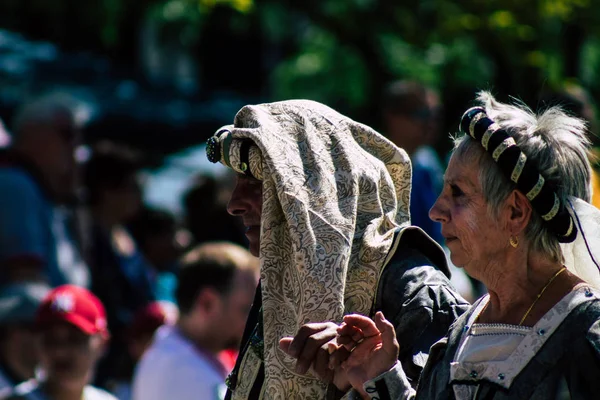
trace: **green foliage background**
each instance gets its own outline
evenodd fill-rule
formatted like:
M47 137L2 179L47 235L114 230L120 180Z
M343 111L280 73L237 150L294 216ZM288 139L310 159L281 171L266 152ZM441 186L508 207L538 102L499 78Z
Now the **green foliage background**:
M0 4L0 26L52 40L67 48L82 48L106 54L123 63L136 64L138 30L148 18L158 22L164 40L173 40L192 49L202 40L204 29L218 10L227 9L226 28L241 37L258 28L261 41L279 49L279 57L265 70L267 86L262 94L269 100L292 98L310 98L338 107L368 122L375 122L380 94L385 83L397 78L417 79L440 90L451 117L472 98L476 89L490 89L502 96L512 95L534 105L541 90L560 87L571 80L581 83L595 95L600 93L600 6L592 0L234 0L3 0Z

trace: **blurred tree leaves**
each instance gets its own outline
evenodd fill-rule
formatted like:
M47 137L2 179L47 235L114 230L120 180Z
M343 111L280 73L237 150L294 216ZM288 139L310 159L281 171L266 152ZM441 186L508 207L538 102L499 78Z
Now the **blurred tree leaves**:
M306 23L303 31L293 39L298 43L297 51L276 67L272 80L273 93L279 98L299 96L325 100L333 104L343 101L348 106L373 115L384 83L394 78L417 79L440 89L446 99L472 97L474 89L491 89L500 94L510 94L534 103L541 90L560 86L567 78L576 78L598 93L600 86L598 76L600 57L600 9L593 7L591 0L410 0L399 2L388 0L308 0L300 2L289 0L255 0L255 10L259 12L277 3L286 5L285 13L292 12Z
M261 58L267 86L262 94L277 99L296 97L312 98L345 108L362 115L374 116L382 88L390 79L403 78L417 79L440 89L446 100L470 98L476 88L491 88L497 93L514 95L531 103L542 88L560 86L565 80L574 78L586 85L596 94L600 94L600 8L591 0L351 0L88 0L3 0L0 4L0 24L4 27L52 40L69 48L84 48L105 53L125 62L135 63L140 28L148 17L158 24L164 40L174 41L195 52L202 52L199 48L221 38L205 36L216 30L205 29L211 22L220 24L219 36L228 31L237 38L260 32L259 36L243 41L241 46L268 49ZM225 17L217 10L230 9ZM233 48L228 51L235 57L237 49ZM211 61L200 57L202 64Z

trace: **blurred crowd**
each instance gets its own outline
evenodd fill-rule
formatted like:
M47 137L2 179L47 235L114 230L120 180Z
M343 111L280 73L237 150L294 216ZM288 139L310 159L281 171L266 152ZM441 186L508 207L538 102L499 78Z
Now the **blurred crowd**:
M103 142L88 144L89 151L84 151L82 133L84 124L74 98L50 94L29 101L16 112L10 125L3 126L0 156L0 310L0 398L37 398L35 394L58 399L82 398L72 393L85 389L84 398L100 398L109 391L121 400L133 398L131 387L135 367L161 326L167 325L161 335L176 348L188 338L203 345L198 349L209 370L216 365L215 382L222 382L233 365L258 278L258 260L248 254L241 224L226 212L229 186L209 176L198 176L182 199L186 215L177 217L168 211L152 208L143 203L143 179L144 155L117 143ZM181 369L184 364L174 352L176 367ZM105 390L91 389L90 383ZM150 398L139 393L135 398Z
M176 217L167 210L153 209L143 203L143 180L144 155L111 141L89 144L90 154L81 151L83 122L73 99L50 95L24 103L0 134L0 330L0 398L81 398L82 389L85 399L154 399L219 398L227 375L233 367L258 280L258 260L250 255L241 223L226 212L232 182L199 175L181 200L185 215ZM437 92L416 82L402 81L391 84L384 94L381 132L409 153L413 165L411 219L443 247L440 224L429 220L428 213L441 190L447 155L439 152L439 142L446 139L442 126L444 107ZM593 125L595 118L589 98L584 91L571 89L542 94L539 102L560 103L572 113L587 119ZM452 281L464 297L471 301L479 297L486 289L454 267ZM206 393L202 382L209 382L215 393ZM161 385L161 380L170 375L170 386Z

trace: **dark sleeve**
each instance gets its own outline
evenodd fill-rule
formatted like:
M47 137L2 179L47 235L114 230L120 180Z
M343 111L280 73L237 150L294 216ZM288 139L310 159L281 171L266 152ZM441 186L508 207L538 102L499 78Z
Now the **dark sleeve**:
M384 270L377 295L376 308L384 313L385 317L394 324L400 348L399 358L404 371L411 382L416 382L425 363L431 346L445 335L455 319L471 307L452 286L445 274L435 267L431 261L418 250L410 248L399 248L392 261Z
M568 369L565 372L567 385L570 399L579 400L597 398L600 391L600 321L596 321L590 328L585 338L580 341L584 344L573 346L573 351L569 352L571 362ZM560 393L558 393L556 398L561 398Z
M5 265L15 260L27 260L37 265L44 266L48 264L47 256L49 252L49 221L44 213L49 211L45 209L45 201L35 183L23 173L16 172L9 170L2 170L0 174L0 219L0 261Z

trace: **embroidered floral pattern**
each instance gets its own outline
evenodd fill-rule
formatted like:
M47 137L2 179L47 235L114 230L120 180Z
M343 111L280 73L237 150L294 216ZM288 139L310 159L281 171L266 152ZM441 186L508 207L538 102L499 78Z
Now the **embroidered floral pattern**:
M379 274L393 241L393 233L398 227L408 225L411 171L408 154L370 128L349 119L321 104L309 101L288 101L242 108L235 117L234 126L227 127L235 139L249 138L258 146L262 157L263 193L263 207L260 244L264 327L265 384L262 399L324 399L327 387L315 378L297 375L294 371L295 361L279 350L278 342L281 337L295 334L302 324L324 320L340 321L345 313L369 314ZM257 364L243 361L238 377L239 387L248 388L248 380L255 379ZM249 162L252 170L256 160L251 152ZM245 398L236 389L234 399ZM231 163L240 162L231 158Z

